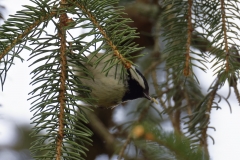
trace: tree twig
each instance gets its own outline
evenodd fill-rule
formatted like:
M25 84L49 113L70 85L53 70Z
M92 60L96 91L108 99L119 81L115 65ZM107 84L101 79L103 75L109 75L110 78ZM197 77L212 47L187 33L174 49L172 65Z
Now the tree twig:
M108 147L112 147L115 148L115 143L116 141L112 134L110 134L108 130L101 121L95 114L95 113L86 109L83 109L85 113L86 113L88 118L90 122L89 124L92 128L94 132L98 134L106 143Z
M132 136L131 130L130 133L129 133L127 138L125 142L121 148L121 149L118 155L118 160L121 160L124 154L125 149L126 151L127 145L131 142ZM139 123L145 116L146 115L149 108L150 108L150 104L149 106L145 107L142 111L139 117L135 123Z

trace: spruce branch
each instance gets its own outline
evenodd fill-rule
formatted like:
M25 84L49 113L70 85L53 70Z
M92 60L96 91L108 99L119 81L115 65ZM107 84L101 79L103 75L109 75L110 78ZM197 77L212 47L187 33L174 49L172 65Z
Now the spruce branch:
M1 26L0 31L0 40L1 38L0 47L1 45L0 54L0 62L6 64L6 65L0 67L0 72L1 76L0 79L2 87L2 89L7 75L7 73L12 64L14 64L13 61L15 57L19 58L23 60L19 54L23 49L24 48L30 49L30 48L26 46L27 41L32 38L30 33L31 33L36 35L41 33L42 31L41 30L37 31L36 30L36 29L39 25L56 16L56 12L52 11L47 12L49 11L46 10L51 10L48 5L47 3L43 3L41 7L37 8L30 6L25 5L26 10L19 11L18 10L16 15L10 15L11 18L10 18Z
M124 154L125 149L126 151L127 146L131 141L134 135L133 136L132 130L134 130L134 127L142 121L147 113L150 107L151 106L146 106L141 112L138 118L134 124L132 125L133 127L130 131L125 142L122 146L119 152L118 156L118 160L121 160Z
M51 52L50 56L45 56L33 62L33 64L46 60L44 65L39 67L31 72L34 73L32 84L36 84L41 81L45 84L33 90L32 94L37 93L37 91L41 90L39 95L31 97L33 98L37 98L36 104L32 106L32 110L35 110L34 118L35 128L33 135L40 131L44 127L50 130L49 137L41 137L39 141L34 142L35 146L33 146L32 151L37 151L37 145L43 148L47 146L49 150L56 142L56 154L53 150L47 151L46 155L40 156L38 157L54 157L58 159L69 156L70 157L77 157L82 159L82 155L86 149L82 144L89 143L89 137L92 133L81 124L74 124L73 120L76 115L68 113L71 112L75 113L74 106L78 106L79 111L82 107L75 104L78 100L85 101L88 101L81 96L84 94L88 94L90 91L83 87L80 81L68 67L72 64L80 65L81 61L85 62L89 59L84 59L82 53L89 50L87 49L98 41L106 40L107 32L110 32L107 27L109 22L113 28L120 26L119 24L123 25L127 20L120 21L120 23L112 23L111 20L104 22L102 18L110 13L106 1L100 3L99 1L95 2L91 1L93 4L86 3L81 3L92 16L83 12L87 16L82 19L76 19L76 23L82 22L87 17L92 23L91 25L83 25L80 27L87 27L91 26L93 29L87 34L80 35L76 41L80 41L82 47L76 46L76 44L71 43L71 49L75 47L79 49L79 52L74 53L70 51L71 55L73 59L69 59L71 63L67 64L67 60L66 57L69 52L66 39L66 30L76 27L67 24L73 21L67 17L66 13L70 10L72 14L79 13L78 9L82 12L81 8L75 9L76 5L68 5L66 1L62 1L59 8L55 8L55 12L59 15L60 22L55 24L58 30L58 34L53 36L49 35L50 41L46 38L39 38L32 37L31 41L38 46L33 50L31 59L41 55L46 54L50 51ZM122 28L124 34L119 34L116 32L111 33L111 42L117 43L112 37L116 37L117 40L125 41L125 45L120 46L118 42L115 46L119 45L120 47L121 53L127 55L137 49L135 45L129 42L135 34L132 29L128 30L128 28ZM80 40L91 34L102 34L101 29L106 33L103 37L86 44ZM84 123L88 122L84 114L80 111L79 116ZM100 13L104 13L103 17L92 18L96 16L95 12L97 12L96 7L98 8ZM52 119L59 123L53 126L49 122L48 117L52 117ZM51 136L56 137L55 142L52 138L46 145L45 143L39 144L39 142L46 142ZM60 48L52 49L46 49L53 45L61 46ZM105 48L108 52L110 50L106 47L112 48L107 42ZM80 144L73 143L75 139L80 139ZM100 45L93 54L102 49ZM73 92L81 93L76 97ZM56 43L50 43L51 40L56 40ZM97 21L98 24L100 28L95 27ZM111 16L107 18L112 18L112 22L115 18ZM59 91L57 97L55 91ZM80 127L80 132L76 129ZM70 149L72 144L74 144L72 149ZM36 97L40 95L40 99ZM98 7L99 4L102 7ZM80 147L83 149L78 149ZM115 64L110 65L114 66Z
M112 149L116 149L116 139L87 107L79 105L79 101L90 103L92 99L89 95L91 91L88 87L84 86L71 68L73 64L78 66L84 73L89 74L84 65L91 61L84 53L89 53L94 56L104 49L106 54L98 58L97 64L108 54L112 54L112 59L108 61L109 66L102 71L107 71L121 62L123 70L128 69L133 65L131 53L139 49L136 44L131 41L137 37L135 30L126 25L131 21L122 17L121 8L116 7L117 1L113 0L52 0L32 0L38 7L27 6L9 19L0 29L0 58L1 66L0 70L2 86L6 77L6 73L12 64L14 57L21 59L20 53L24 47L32 51L29 59L36 60L29 66L32 67L36 64L41 64L30 73L33 74L31 85L37 85L30 94L32 102L31 110L33 114L32 123L35 126L31 135L38 138L33 144L31 148L36 159L78 159L83 160L88 150L86 145L91 145L91 137L92 133L85 125L90 121L90 127L101 136ZM154 109L160 115L165 112L174 127L174 134L165 134L160 126L161 120L157 119L157 123L150 115L150 105L142 108L143 104L136 110L132 112L137 113L137 121L128 126L129 134L116 134L126 138L118 152L120 160L124 156L125 150L133 142L135 147L140 148L145 159L159 159L163 155L175 159L194 159L198 160L209 159L207 138L212 136L207 134L208 129L213 127L209 126L211 110L215 107L220 108L215 100L216 96L227 101L230 94L225 98L216 93L228 79L229 85L233 89L240 104L240 97L237 84L239 77L240 56L232 54L229 45L234 45L239 38L238 32L239 28L231 19L239 19L238 13L239 9L237 0L231 1L206 1L202 2L190 0L186 1L178 0L149 3L145 1L137 1L131 5L129 10L137 9L135 13L150 19L156 30L154 34L148 32L147 36L155 39L152 55L158 53L157 58L153 56L148 59L156 59L149 64L145 63L147 67L145 74L151 73L154 88L161 106L160 110ZM193 67L206 71L209 55L214 58L215 74L217 78L211 86L208 95L202 95ZM49 22L56 26L57 33L52 35L45 30L48 26ZM87 33L82 33L78 35L71 35L71 30L80 28L89 29ZM181 125L187 118L186 128L182 130ZM92 41L86 43L85 38L94 37ZM68 18L67 13L73 14L73 19ZM238 52L239 47L238 43L233 52ZM136 130L140 131L136 139ZM164 68L159 73L157 68ZM152 32L153 27L148 26ZM197 51L191 50L193 46ZM66 38L71 38L69 43ZM94 52L89 48L95 48ZM181 118L182 114L187 117ZM55 21L54 17L60 21ZM43 151L43 155L38 153ZM97 44L101 43L99 48Z
M208 137L207 130L209 126L208 126L210 123L210 116L213 102L219 86L219 79L218 79L215 84L212 88L212 90L209 94L209 96L206 106L205 116L204 120L205 124L203 124L202 132L201 133L201 137L200 146L204 148L204 153L209 157L208 145L207 140Z
M130 132L127 137L127 139L126 139L124 144L122 146L118 155L118 160L121 160L124 155L124 151L125 151L129 143L131 142L132 136L131 132Z
M67 99L65 95L66 90L67 72L67 62L66 49L67 51L66 42L66 30L63 28L66 26L68 18L66 13L60 13L59 21L60 20L58 31L58 35L60 40L60 79L59 100L60 101L59 108L59 121L58 119L59 124L57 140L56 145L56 160L61 160L62 154L62 148L64 136L65 135L64 133L65 123L64 125L65 117L66 99ZM61 3L60 8L63 9L65 8L63 4L67 3L66 2L66 0L61 0L60 5Z
M31 33L34 28L38 26L43 22L55 16L56 16L56 12L50 12L50 14L47 14L43 16L38 17L40 18L33 19L33 23L28 25L24 30L21 31L24 33L20 34L17 34L17 37L15 39L11 39L11 41L9 45L5 46L4 50L0 53L0 62L2 58L8 53L9 53L10 50L18 44L22 42L23 39ZM6 26L7 28L7 24L4 24L3 27ZM11 20L10 18L9 20Z
M84 109L84 111L86 114L90 122L89 124L92 128L95 133L96 133L103 139L109 149L111 147L112 150L116 149L117 140L115 138L110 132L109 134L108 127L107 129L104 125L94 112Z
M152 159L156 160L161 159L165 159L162 157L167 157L172 159L185 160L190 160L195 159L200 160L204 159L208 160L210 158L204 153L203 153L201 148L199 147L193 148L191 144L191 141L183 135L182 134L172 133L168 133L161 130L157 129L156 124L149 121L145 121L141 123L142 124L134 127L132 132L133 134L135 144L141 149L143 150L143 156Z
M192 30L193 32L192 23L192 2L193 4L192 0L188 0L187 18L187 34L186 49L186 54L185 67L183 71L184 75L187 76L190 74L190 66L189 62L191 61L190 53L190 49L192 36Z
M181 135L177 134L173 134L159 133L158 134L154 134L154 137L152 141L156 142L157 143L162 146L166 147L167 149L173 153L174 153L174 157L179 160L193 160L191 159L200 160L204 159L208 160L209 159L207 155L202 153L201 149L197 148L196 149L192 149L190 141L185 137Z
M124 57L123 58L122 52L121 54L118 48L111 39L108 35L105 30L102 26L101 24L100 26L100 21L98 21L94 14L93 14L86 8L87 7L81 4L76 2L77 1L70 0L70 2L77 6L77 7L85 13L94 25L100 32L102 36L103 36L107 43L112 49L114 56L116 56L121 62L126 69L130 69L132 65L132 62L131 62L127 59Z
M153 85L156 93L157 93L158 98L160 102L160 104L164 109L168 115L173 127L174 131L175 132L181 134L180 122L180 118L181 112L179 109L176 108L180 108L181 104L179 100L178 101L176 97L175 101L176 100L175 103L176 103L175 107L175 109L176 107L175 112L171 111L167 111L170 106L167 107L165 103L163 102L162 97L163 93L162 92L159 88L157 81L157 76L158 78L156 71L156 69L154 69L151 74L151 77L153 81ZM180 92L182 91L178 91L176 92Z
M184 90L184 97L187 102L187 112L190 117L191 120L192 110L191 106L193 105L190 100L189 95L185 89Z
M225 57L226 62L225 66L226 68L227 73L229 70L229 66L230 68L229 63L229 56L228 52L229 54L228 47L228 39L227 32L226 23L225 4L224 0L220 0L221 6L222 22L222 29L224 33L223 35L224 37L224 49L226 53L226 59Z
M210 117L211 111L213 107L214 101L215 96L217 95L217 91L221 83L220 82L221 79L220 76L219 76L210 88L211 90L199 103L193 111L192 114L188 115L189 121L185 123L189 124L188 125L188 133L191 135L188 135L188 139L195 143L191 144L196 147L196 145L202 147L204 154L206 154L209 158L207 138L210 136L207 133L208 128L213 128L209 126L210 122Z
M169 1L165 1L163 8L168 8L163 12L161 21L164 29L166 30L162 35L166 44L166 46L163 52L166 62L167 69L171 68L175 70L176 79L181 81L182 78L190 75L194 77L198 81L197 77L192 70L193 66L198 68L202 70L206 70L206 65L203 64L207 62L203 54L199 54L191 49L192 42L196 47L196 39L192 34L196 34L194 30L198 27L197 24L193 23L194 19L192 18L197 16L195 9L194 2L190 0L188 1L182 1L178 0L173 3Z

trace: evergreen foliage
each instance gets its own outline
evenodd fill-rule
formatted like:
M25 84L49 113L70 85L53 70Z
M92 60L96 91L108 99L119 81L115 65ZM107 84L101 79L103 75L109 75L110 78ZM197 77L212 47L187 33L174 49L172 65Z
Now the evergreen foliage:
M120 134L113 137L113 141L108 139L111 135L106 127L106 133L101 133L114 153L118 155L118 159L131 159L130 155L126 153L126 149L134 145L136 154L135 159L147 159L206 160L210 159L208 151L208 137L207 130L215 127L210 125L211 110L221 108L218 103L223 99L230 105L226 96L219 95L218 91L228 81L229 90L233 89L239 103L240 97L237 84L239 77L239 28L235 21L240 19L239 14L239 2L235 0L204 1L190 0L186 1L178 0L164 0L155 4L158 11L144 10L154 21L153 36L155 41L151 55L159 54L154 60L150 58L144 59L145 75L153 83L149 83L154 91L153 95L158 99L159 105L144 101L132 104L131 110L127 114L133 118L125 123L114 127ZM33 113L32 123L34 127L31 136L38 139L32 143L31 150L35 159L72 159L85 159L88 153L88 146L92 144L92 132L87 124L95 123L100 125L93 115L92 109L78 103L83 102L90 104L95 100L90 96L91 88L84 86L76 75L77 71L84 71L88 75L92 75L83 64L90 63L95 67L109 54L113 55L111 60L106 62L106 67L101 71L108 75L108 71L113 67L122 65L121 69L122 77L126 74L125 70L134 65L134 61L140 57L139 53L142 48L135 43L135 39L139 37L134 28L129 26L132 22L129 18L125 18L124 8L118 6L118 1L114 0L31 0L33 4L11 16L0 28L0 78L2 89L6 79L7 73L16 58L23 60L22 56L24 49L31 50L29 58L33 63L29 66L32 70L32 84L35 88L29 93L32 104L31 109ZM202 92L196 69L206 72L210 69L206 66L214 61L213 67L215 78L206 95ZM100 51L105 53L97 62L92 64L87 54L97 55ZM163 129L165 120L172 122L173 132L167 132ZM136 2L130 2L122 1L122 4L129 5ZM52 32L49 32L50 26L54 26ZM81 33L80 30L86 30L86 33ZM145 8L149 7L146 2Z

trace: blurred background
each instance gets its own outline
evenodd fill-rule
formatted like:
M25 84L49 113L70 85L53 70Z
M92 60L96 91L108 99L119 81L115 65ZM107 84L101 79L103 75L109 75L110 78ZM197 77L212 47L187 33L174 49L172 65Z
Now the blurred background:
M9 71L4 86L3 91L0 92L0 160L28 160L32 159L29 150L30 144L33 140L29 135L31 131L31 121L32 113L30 113L30 102L26 100L29 98L28 94L32 89L29 84L31 80L30 72L32 71L28 67L30 63L27 61L30 51L24 50L22 56L26 60L22 63L20 60L16 60L15 63ZM208 142L209 144L209 153L212 160L224 160L229 159L234 160L238 160L240 156L239 147L240 149L240 124L239 126L240 118L240 108L233 93L229 99L231 103L232 109L232 113L230 113L230 109L226 103L227 102L221 102L222 109L217 111L212 109L211 116L210 125L215 127L216 131L209 129L207 133L214 138L214 142L209 138ZM144 33L150 33L153 28L153 20L142 15L130 5L122 1L122 4L126 5L127 7L126 11L129 17L135 20L134 27L137 27L139 32ZM120 124L126 121L126 115L129 111L129 107L121 105L112 110L98 111L100 112L105 112L101 118L104 123L108 123L109 127L113 123ZM23 5L31 5L30 0L1 0L0 3L1 20L1 24L3 23L3 19L8 19L10 14L15 14L17 10L21 10ZM200 84L202 89L205 93L212 82L215 78L210 70L206 73L202 72L198 70ZM148 48L145 52L152 52L154 45L154 39L146 34L141 34L141 38L137 43ZM146 0L136 0L136 4L145 4L154 10L157 5L156 1ZM108 159L108 155L103 153L107 150L99 151L96 155L101 154L95 159L100 160ZM226 86L219 91L219 93L224 95L228 94L228 87ZM168 131L172 130L171 123L164 123L164 129ZM99 142L100 148L104 145ZM113 119L110 123L108 118ZM90 155L87 156L91 159Z

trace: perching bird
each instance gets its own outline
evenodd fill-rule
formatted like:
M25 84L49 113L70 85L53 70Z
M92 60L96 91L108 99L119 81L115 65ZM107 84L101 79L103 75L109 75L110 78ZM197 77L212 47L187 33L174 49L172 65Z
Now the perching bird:
M98 58L104 54L98 54L95 56L89 54L88 59L91 59L90 63L84 65L91 75L89 79L81 78L88 76L83 72L77 72L77 74L84 85L91 88L91 96L97 100L94 105L104 108L111 108L116 106L123 102L139 98L146 98L150 100L154 100L149 96L149 87L147 82L144 76L133 66L129 69L127 69L127 75L123 77L125 79L120 79L121 75L121 67L123 66L118 66L117 71L115 66L111 68L106 77L106 72L103 72L103 68L106 69L113 63L107 63L107 67L105 62L112 58L112 55L108 55L103 59L100 62L97 66L92 65Z

